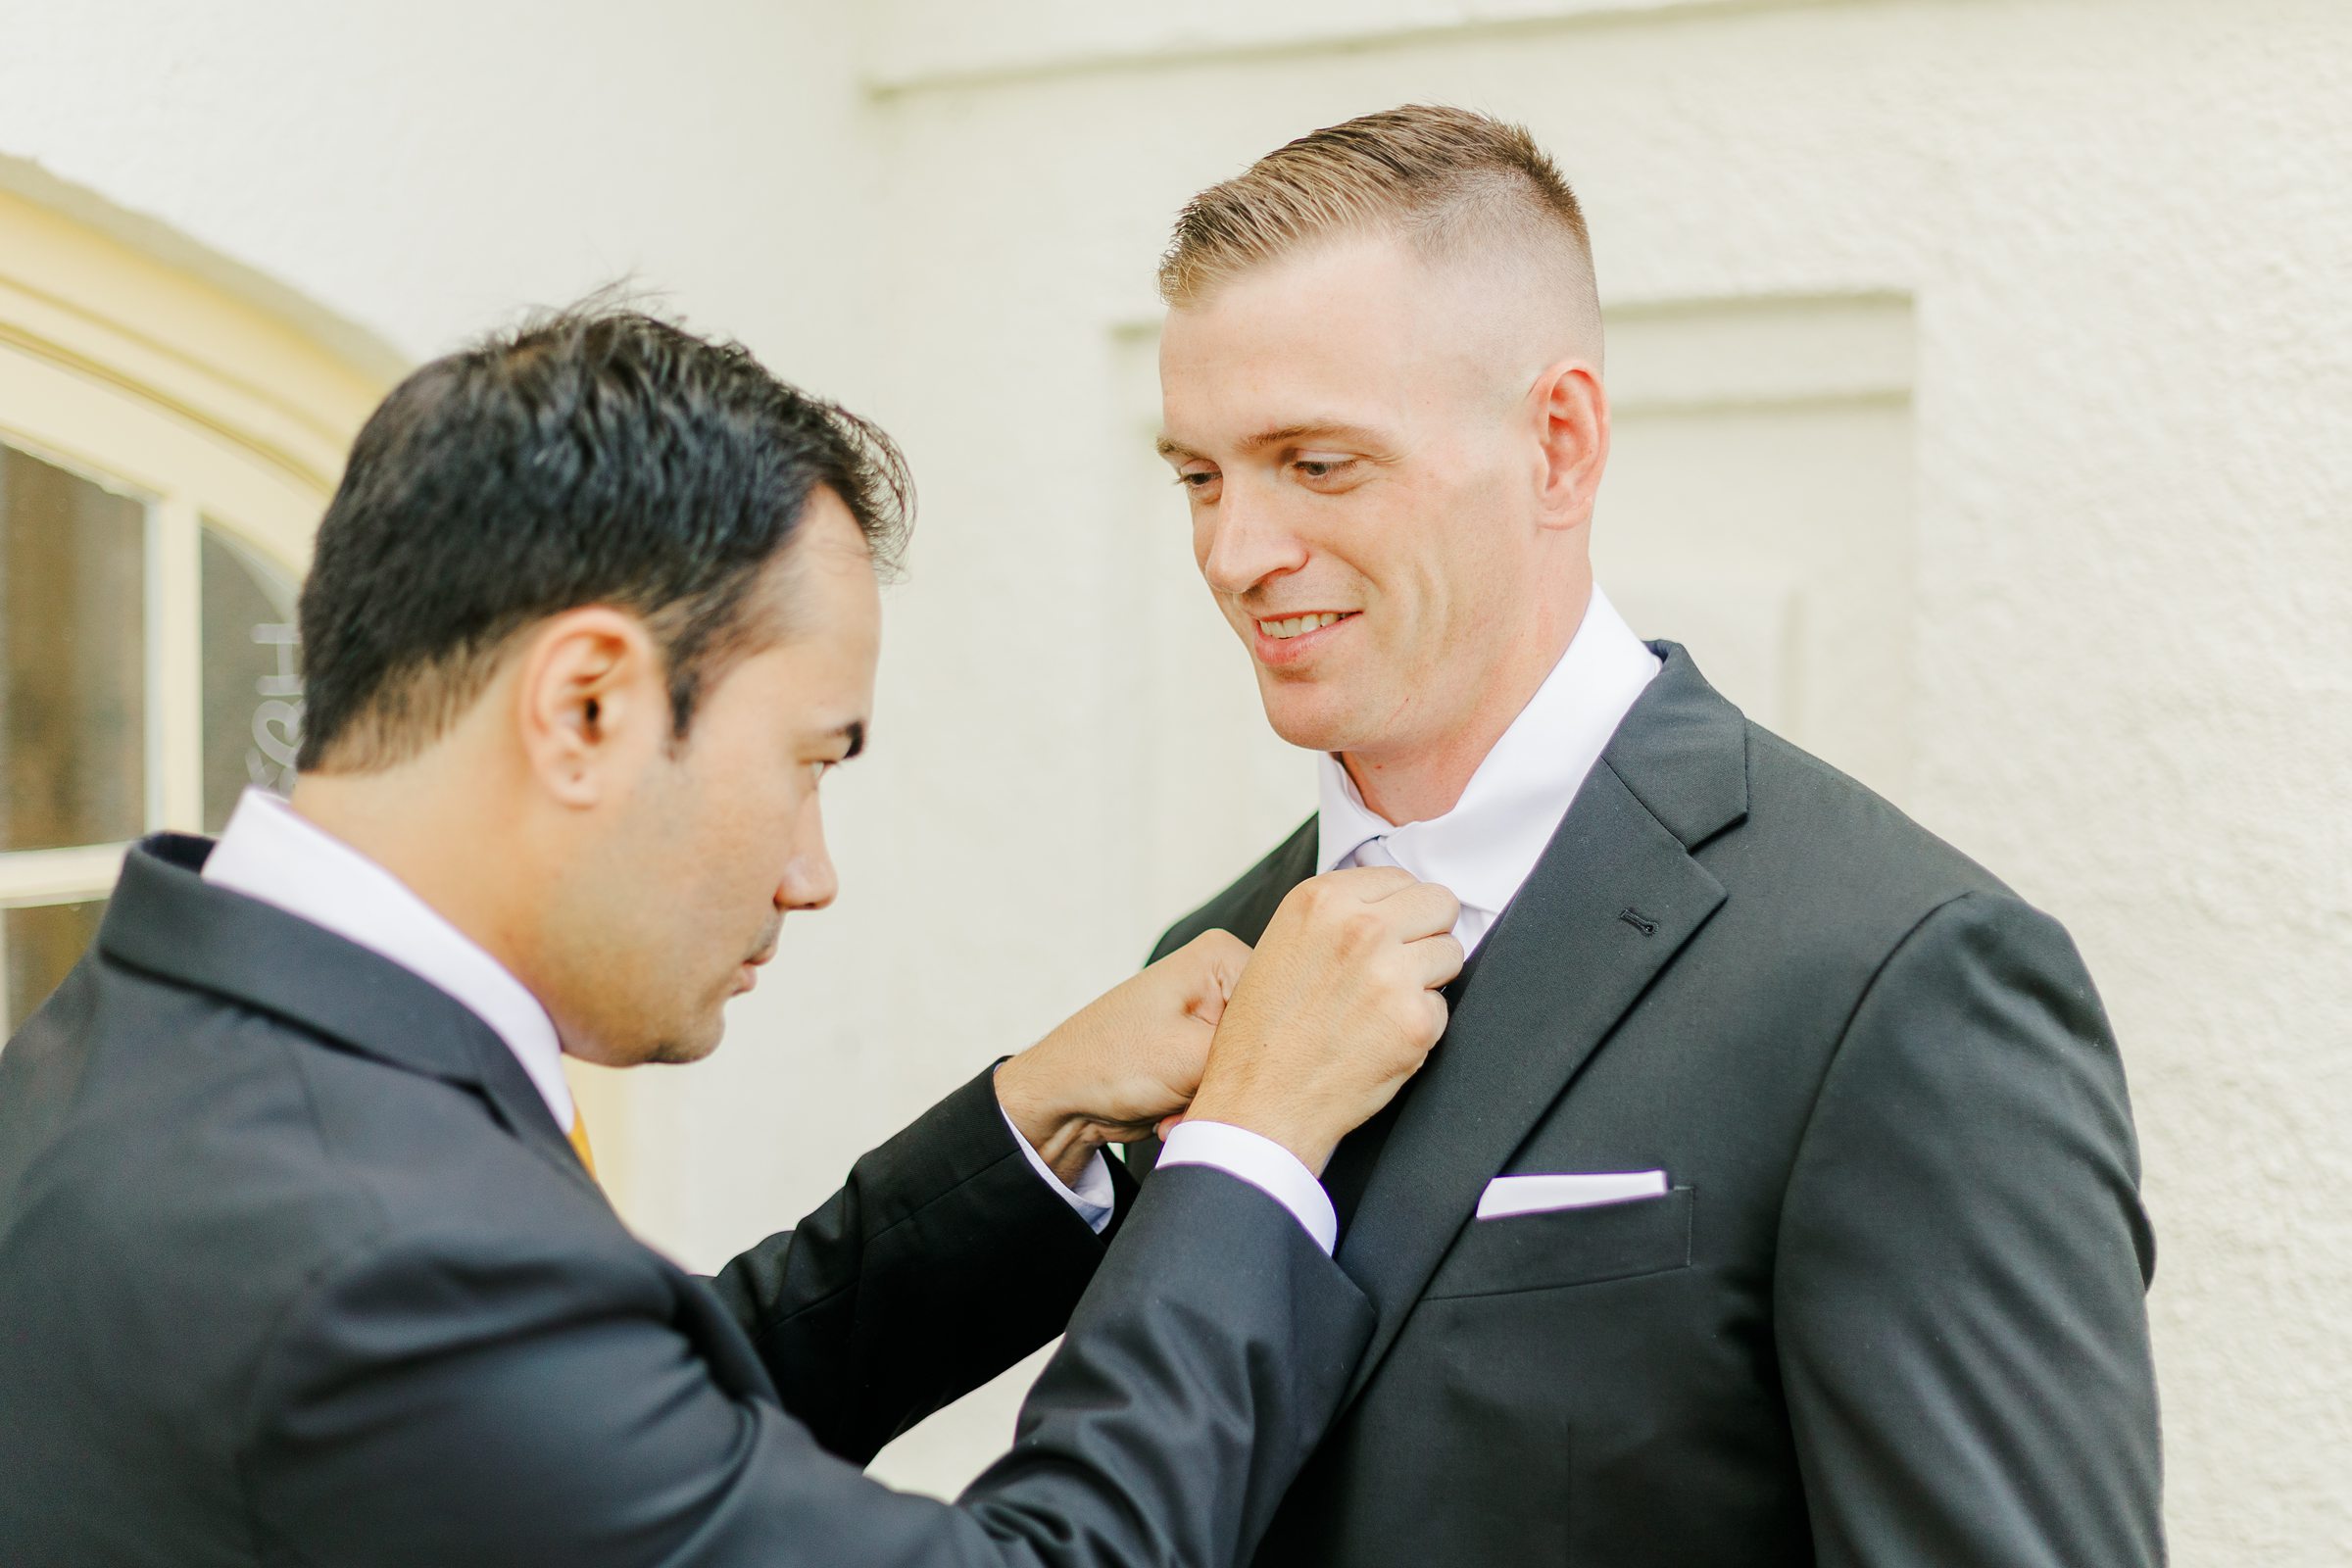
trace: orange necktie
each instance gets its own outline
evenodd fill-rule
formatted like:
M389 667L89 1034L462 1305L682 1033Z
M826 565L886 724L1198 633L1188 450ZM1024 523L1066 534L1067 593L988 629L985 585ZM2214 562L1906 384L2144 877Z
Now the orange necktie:
M596 1166L584 1119L575 1107L567 1137L570 1145L593 1180L597 1178Z

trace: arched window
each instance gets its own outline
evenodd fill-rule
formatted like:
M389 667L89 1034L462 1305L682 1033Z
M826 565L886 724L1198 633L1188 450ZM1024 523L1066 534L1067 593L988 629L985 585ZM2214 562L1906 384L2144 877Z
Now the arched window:
M158 828L217 832L245 785L287 783L301 716L292 608L313 532L350 441L382 384L273 316L45 209L0 192L0 1020L12 1034L87 947L127 843Z

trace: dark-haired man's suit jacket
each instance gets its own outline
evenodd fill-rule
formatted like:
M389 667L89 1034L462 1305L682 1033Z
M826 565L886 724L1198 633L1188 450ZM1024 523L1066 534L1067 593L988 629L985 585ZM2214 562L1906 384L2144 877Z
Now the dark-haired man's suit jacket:
M2153 1255L2121 1063L2090 981L2062 928L1853 782L1743 719L1672 645L1654 645L1665 661L1582 788L1536 869L1455 984L1449 1032L1395 1107L1348 1141L1325 1175L1344 1217L1339 1260L1374 1299L1380 1323L1340 1419L1291 1492L1257 1558L1264 1568L1561 1564L1631 1568L1771 1564L2130 1568L2160 1561L2158 1421L2143 1305ZM1477 1221L1480 1193L1496 1175L1661 1170L1671 1190L1650 1200ZM1315 869L1314 823L1166 936L1163 952L1213 926L1255 940L1284 894Z
M1335 1404L1372 1320L1365 1300L1275 1201L1221 1171L1170 1170L1121 1217L1126 1241L1111 1250L1027 1167L982 1075L857 1165L843 1191L802 1225L701 1282L631 1239L588 1179L513 1053L472 1012L412 973L279 910L199 880L205 841L164 837L132 851L92 954L0 1055L0 1562L11 1568L247 1565L548 1568L1223 1564L1248 1551ZM889 1493L857 1470L891 1436L1061 1331L1071 1332L1025 1410L1020 1444L956 1506ZM1109 1296L1079 1298L1099 1269Z

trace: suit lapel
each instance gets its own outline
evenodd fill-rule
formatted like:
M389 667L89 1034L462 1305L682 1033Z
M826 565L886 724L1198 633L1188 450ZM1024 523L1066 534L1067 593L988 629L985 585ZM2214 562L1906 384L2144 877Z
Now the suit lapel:
M200 880L210 841L163 833L132 847L100 929L98 947L118 962L269 1012L379 1061L467 1088L483 1098L499 1122L568 1179L605 1201L514 1054L480 1016L419 975L281 909Z
M1234 934L1253 945L1260 939L1285 897L1314 874L1318 845L1316 817L1312 817L1265 863L1264 871L1236 914L1231 928Z
M1294 834L1211 901L1170 927L1152 956L1154 961L1210 929L1222 929L1254 946L1287 893L1313 874L1318 847L1318 818L1310 815Z
M581 1190L594 1196L599 1203L610 1205L609 1198L581 1162L568 1138L567 1130L558 1127L547 1102L511 1049L484 1023L467 1035L476 1059L477 1088L486 1096L499 1119L541 1157Z
M1533 873L1481 948L1460 990L1446 1034L1415 1084L1383 1151L1337 1258L1379 1309L1377 1330L1348 1389L1350 1402L1374 1374L1443 1257L1474 1211L1479 1197L1622 1017L1724 901L1724 889L1689 852L1745 814L1745 720L1700 680L1682 649L1658 644L1665 666L1632 710L1578 795Z

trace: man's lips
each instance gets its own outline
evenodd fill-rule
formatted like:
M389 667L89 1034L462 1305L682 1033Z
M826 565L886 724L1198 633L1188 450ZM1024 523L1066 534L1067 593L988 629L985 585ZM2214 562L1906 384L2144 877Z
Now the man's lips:
M1250 622L1251 649L1260 662L1272 666L1292 664L1313 656L1346 632L1361 612L1344 611L1302 611L1284 615L1254 615Z
M739 966L736 995L746 994L756 987L759 969L772 960L776 952L776 947L772 945L762 952L748 959Z

